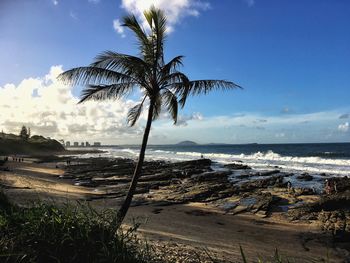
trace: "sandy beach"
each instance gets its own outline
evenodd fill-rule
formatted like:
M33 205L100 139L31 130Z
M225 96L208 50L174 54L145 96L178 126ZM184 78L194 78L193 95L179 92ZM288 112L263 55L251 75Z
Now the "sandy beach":
M175 250L179 253L194 253L205 254L205 248L214 255L229 262L239 262L240 258L239 245L243 247L247 257L255 260L259 257L267 259L272 257L276 248L282 256L292 259L296 262L326 262L328 256L330 262L344 262L348 252L344 249L334 246L330 235L321 231L318 225L314 223L296 222L291 222L279 212L272 213L269 217L262 218L259 214L243 213L232 215L208 203L198 202L189 202L182 204L165 205L160 202L143 204L138 202L130 209L126 222L131 225L134 220L141 223L138 233L161 250L168 251ZM107 191L93 189L95 188L74 185L74 180L61 178L65 171L65 163L34 163L31 159L21 163L13 162L8 163L9 171L0 171L0 179L5 191L11 200L21 205L28 205L39 200L58 203L81 201L87 200L92 206L98 209L110 208L114 209L118 206L120 199L106 196Z

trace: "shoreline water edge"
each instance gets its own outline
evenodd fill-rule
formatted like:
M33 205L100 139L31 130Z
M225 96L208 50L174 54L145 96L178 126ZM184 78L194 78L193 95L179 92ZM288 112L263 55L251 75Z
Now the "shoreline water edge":
M315 191L320 192L326 179L335 176L350 176L350 143L334 143L330 144L266 144L258 145L254 144L242 145L194 145L189 146L169 145L150 145L147 150L146 155L146 160L160 160L172 162L187 161L203 158L207 158L213 161L213 169L221 170L226 164L233 163L242 163L257 171L269 171L278 169L283 172L295 175L290 177L290 182L293 186L314 188ZM126 145L124 146L117 146L98 148L102 153L89 153L77 155L81 158L100 157L137 159L140 147L132 145ZM316 180L298 180L296 178L307 174L311 176ZM241 175L237 171L230 176L233 181L236 177ZM69 148L77 150L78 148Z

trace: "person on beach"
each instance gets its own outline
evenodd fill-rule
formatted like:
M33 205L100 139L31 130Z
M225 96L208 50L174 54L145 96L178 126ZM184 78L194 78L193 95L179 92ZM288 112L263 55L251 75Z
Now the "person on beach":
M291 193L292 191L292 185L290 181L288 181L287 184L288 193Z
M334 183L331 181L327 179L325 181L325 193L328 195L332 194L335 189L334 188Z

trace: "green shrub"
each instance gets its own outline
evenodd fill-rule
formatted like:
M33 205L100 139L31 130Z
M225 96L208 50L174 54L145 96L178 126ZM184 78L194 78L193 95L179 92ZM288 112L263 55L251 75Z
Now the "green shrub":
M8 207L0 206L0 262L116 262L128 263L135 262L155 262L152 257L149 247L139 241L133 233L133 229L123 233L115 229L114 225L115 216L114 212L106 211L99 213L87 206L81 204L77 206L67 205L59 208L54 205L40 204L30 208L21 208L14 206ZM3 200L2 194L0 194L0 205Z

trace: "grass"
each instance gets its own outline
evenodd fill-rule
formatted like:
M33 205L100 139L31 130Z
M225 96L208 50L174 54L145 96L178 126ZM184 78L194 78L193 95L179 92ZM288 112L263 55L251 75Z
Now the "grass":
M115 214L110 211L98 213L86 205L82 205L74 207L70 205L66 205L60 208L53 205L40 204L30 208L22 208L12 205L0 191L0 262L104 262L111 262L132 263L155 262L150 249L145 243L141 243L134 235L134 228L125 232L117 231L114 226Z

